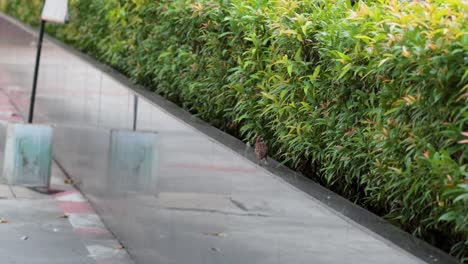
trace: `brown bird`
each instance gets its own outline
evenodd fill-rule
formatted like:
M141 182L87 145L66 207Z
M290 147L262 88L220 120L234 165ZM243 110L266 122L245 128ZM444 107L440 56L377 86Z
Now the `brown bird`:
M261 164L260 163L263 159L265 162L265 164L268 164L267 159L268 153L268 149L267 145L266 145L263 137L262 136L258 136L260 137L257 137L255 145L255 152L257 160L257 164Z

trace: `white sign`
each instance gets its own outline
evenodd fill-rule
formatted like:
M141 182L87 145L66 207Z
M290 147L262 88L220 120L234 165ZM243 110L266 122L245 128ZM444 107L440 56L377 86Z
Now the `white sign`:
M41 19L45 21L59 23L64 23L68 21L68 0L46 0L42 11Z

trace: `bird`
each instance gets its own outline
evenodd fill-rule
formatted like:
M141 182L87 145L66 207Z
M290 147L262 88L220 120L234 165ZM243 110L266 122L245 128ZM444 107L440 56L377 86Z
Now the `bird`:
M256 140L255 147L255 152L257 160L257 164L261 164L260 163L263 159L265 162L265 164L268 164L267 160L268 152L268 147L265 142L263 137L262 136L258 136Z

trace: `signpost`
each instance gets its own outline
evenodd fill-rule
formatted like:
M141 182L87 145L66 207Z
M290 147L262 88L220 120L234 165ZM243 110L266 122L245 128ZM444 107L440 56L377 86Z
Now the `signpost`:
M34 109L39 69L43 38L44 34L45 22L60 23L66 23L68 20L68 0L45 0L41 16L41 22L38 42L37 47L36 61L35 66L32 91L30 101L30 105L28 119L28 124L33 122Z

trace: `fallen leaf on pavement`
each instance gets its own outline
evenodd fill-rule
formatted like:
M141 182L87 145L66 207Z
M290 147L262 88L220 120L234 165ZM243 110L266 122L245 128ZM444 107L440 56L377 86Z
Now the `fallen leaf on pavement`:
M222 232L206 232L203 234L207 235L221 237L226 237L226 234Z
M220 249L215 247L211 247L211 251L212 250L216 252L220 252Z
M64 181L65 184L73 184L74 183L72 179L68 178L65 178Z

